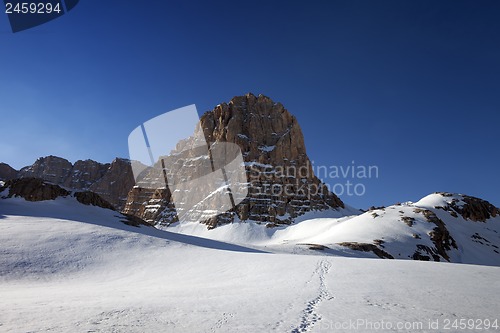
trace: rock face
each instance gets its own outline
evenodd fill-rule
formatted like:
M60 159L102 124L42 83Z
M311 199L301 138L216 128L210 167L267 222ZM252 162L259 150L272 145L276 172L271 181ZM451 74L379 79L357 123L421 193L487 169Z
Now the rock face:
M76 192L75 191L74 196L77 200L79 202L85 205L90 205L108 209L115 210L115 209L110 203L103 199L97 194L93 192L89 191L85 191L83 192Z
M110 163L102 164L92 160L79 160L72 166L71 173L70 177L66 178L63 184L64 186L75 189L89 189L93 184L102 179L110 167Z
M103 175L89 187L89 190L98 194L113 205L116 208L120 211L124 209L127 199L128 192L131 190L135 183L131 167L129 161L126 159L116 158L107 168Z
M78 191L72 192L65 189L58 185L52 184L38 178L26 177L28 178L19 178L6 181L0 188L0 193L2 193L0 200L16 197L23 198L28 201L41 201L54 200L60 197L66 197L75 200L83 205L100 207L105 209L116 210L112 205L97 194L90 191ZM114 215L121 218L120 221L125 224L138 227L143 225L150 226L150 225L138 217L125 214Z
M19 173L19 178L39 178L52 183L57 184L64 184L67 179L70 178L73 165L67 160L59 157L53 156L46 156L38 159L33 165L22 168Z
M210 228L237 220L247 220L263 223L270 227L282 224L291 224L296 217L313 210L329 210L343 208L344 204L314 175L310 161L307 156L301 129L296 119L280 103L276 103L266 96L249 94L243 96L235 97L228 103L221 104L202 116L197 131L208 144L219 143L232 143L241 149L245 166L246 178L238 184L248 189L248 196L241 202L228 212L200 220ZM90 160L80 160L73 164L67 160L56 156L49 156L38 159L33 165L23 168L18 172L5 166L5 180L15 177L24 178L38 178L50 183L79 191L90 191L97 194L118 210L156 224L167 225L177 221L179 210L172 203L170 189L166 187L149 188L134 187L135 183L131 166L128 160L116 158L111 164L103 164ZM203 176L196 154L184 158L181 163L174 163L168 171L168 177L183 181ZM195 136L179 143L176 149L180 149L200 138ZM181 190L195 197L199 188L186 188Z
M435 213L428 209L416 209L418 213L422 213L428 222L437 225L427 234L434 245L435 246L431 248L421 244L417 246L417 250L414 254L413 259L426 260L426 256L422 255L421 251L425 251L429 255L433 257L434 261L440 261L439 256L450 262L450 258L447 252L453 249L458 249L456 242L450 233L442 219L438 218Z
M17 177L18 171L13 168L7 164L3 163L0 163L0 180L6 181L7 180L15 179Z
M17 175L19 178L38 178L50 183L77 190L89 190L96 193L110 203L118 210L122 210L124 208L128 192L134 186L134 181L129 161L128 160L116 158L111 164L102 164L92 160L79 160L73 165L68 160L55 156L41 157L32 165L21 169Z
M201 117L200 125L208 144L219 142L236 143L241 149L246 169L249 187L248 196L231 211L203 221L210 228L239 219L265 223L269 226L292 223L296 217L313 210L327 210L344 208L343 202L336 196L314 175L310 161L306 153L302 132L296 118L287 111L282 104L276 103L266 96L248 94L244 96L235 97L228 103L221 104ZM136 187L129 194L125 209L126 213L133 214L151 222L155 222L165 225L175 222L175 211L169 203L170 194L168 189L148 189ZM179 176L183 171L179 169L175 177L188 179L189 174ZM189 173L193 173L193 168L187 168ZM194 159L183 162L192 164Z
M9 188L9 192L8 197L21 197L29 201L36 201L53 200L60 196L66 196L70 194L70 192L58 186L53 184L45 183L42 179L36 178L25 178L12 180L7 181L1 190L2 192L5 188Z
M474 197L465 195L461 195L461 200L453 197L453 193L441 192L436 193L446 197L452 197L450 201L447 205L435 207L448 211L454 215L461 215L464 219L479 222L484 222L488 219L495 217L500 214L500 210L487 201Z

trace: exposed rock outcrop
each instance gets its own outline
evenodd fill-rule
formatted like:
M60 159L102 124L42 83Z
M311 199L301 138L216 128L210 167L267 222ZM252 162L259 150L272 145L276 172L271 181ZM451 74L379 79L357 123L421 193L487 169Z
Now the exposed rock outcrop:
M127 197L128 193L132 188L134 186L135 182L129 160L120 158L116 158L109 166L103 176L91 185L88 189L98 194L113 205L118 210L123 210L127 201Z
M89 206L94 206L115 211L115 208L111 204L94 192L88 191L81 191L71 192L58 185L49 183L39 178L28 177L26 178L20 178L6 181L0 188L0 193L5 193L0 199L6 199L16 197L23 198L28 201L41 201L54 200L60 197L72 197L81 204ZM138 227L142 225L147 226L152 226L138 217L126 214L120 214L116 216L121 218L121 222L129 225Z
M206 113L200 120L207 142L230 142L238 144L242 150L250 186L248 197L237 208L238 216L243 220L251 220L276 224L287 224L292 222L294 218L312 210L321 210L344 207L343 202L336 196L314 175L311 163L306 153L303 134L296 118L287 111L281 103L276 103L266 96L249 94L244 96L234 97L228 104L224 103L217 106L213 111Z
M0 180L6 181L9 180L14 179L17 177L18 171L13 168L9 165L5 163L0 163Z
M30 166L25 167L20 170L18 177L23 178L39 178L51 183L61 185L65 183L67 179L71 177L71 174L73 166L69 161L63 158L58 157L50 155L52 156L43 157L36 160L35 163Z
M201 117L200 126L209 145L218 142L227 142L237 144L241 149L246 170L249 195L231 211L202 221L210 228L239 219L244 221L249 220L274 226L282 224L290 224L296 217L313 210L331 210L345 207L343 202L334 194L314 175L311 163L307 155L302 132L296 118L287 111L282 104L276 103L266 96L249 94L235 97L228 103L222 103ZM169 201L170 194L168 189L149 189L137 187L130 192L124 211L141 217L149 221L167 225L176 221L174 208ZM197 176L196 158L187 158L181 162L183 167L175 170L175 177L179 179L191 179ZM194 137L179 143L178 147L182 145L188 145Z
M458 249L457 245L455 241L446 227L445 223L433 212L425 208L422 212L426 219L431 223L435 224L437 226L429 234L431 241L434 243L437 254L444 258L448 261L450 261L447 251L449 251L453 248Z
M500 214L500 210L496 207L487 201L474 197L465 195L461 195L461 200L454 198L451 201L448 206L435 208L442 208L449 211L453 212L453 211L460 215L465 219L466 219L478 222L483 222L490 218L495 217ZM452 194L450 193L441 192L440 194L444 196L452 196Z
M53 200L60 196L66 196L71 193L57 185L46 183L42 179L29 177L29 178L16 179L7 181L0 191L1 193L6 188L10 188L7 197L21 197L28 201L36 201Z
M84 191L82 192L76 192L75 191L74 196L77 200L79 202L85 205L90 205L108 209L115 210L115 209L110 203L103 199L97 194L93 192L89 191Z
M92 160L79 160L74 165L66 159L54 156L39 158L33 165L22 168L18 174L19 178L38 178L51 183L62 186L69 189L80 190L88 190L98 194L107 201L112 204L115 209L120 210L124 208L129 190L133 187L134 181L129 161L125 159L116 158L112 163L103 164Z
M385 259L395 259L392 255L381 249L376 245L374 244L365 243L351 242L342 242L337 244L341 246L347 247L353 250L365 252L372 252L380 258Z
M72 167L71 171L71 175L66 179L62 185L66 187L79 190L82 189L88 189L95 183L104 177L110 167L109 163L104 164L91 160L78 160Z

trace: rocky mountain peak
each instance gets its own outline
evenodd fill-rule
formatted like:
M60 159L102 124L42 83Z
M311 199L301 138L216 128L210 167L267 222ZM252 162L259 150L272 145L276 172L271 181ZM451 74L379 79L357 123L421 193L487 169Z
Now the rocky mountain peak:
M314 175L310 161L307 156L302 132L296 118L287 111L281 103L277 103L263 95L256 96L250 93L243 96L234 97L227 103L222 103L204 114L195 133L199 133L200 126L208 143L221 142L236 143L241 149L247 174L249 192L247 197L231 211L211 218L202 222L207 224L209 228L236 220L250 220L270 226L292 223L295 218L313 210L330 210L343 208L344 204ZM137 215L149 221L167 225L175 222L175 210L169 203L170 194L168 190L145 189L138 186L131 191L124 212ZM197 170L192 168L177 169L176 177L189 179L192 175L179 175L178 173L187 172L197 174ZM184 165L193 166L194 157L183 161ZM183 140L184 146L189 140Z
M206 139L210 142L219 141L237 143L242 149L246 160L261 162L269 158L278 163L288 160L303 162L307 160L306 151L302 132L296 118L287 111L281 103L276 103L269 98L263 95L256 96L250 93L246 95L235 97L228 103L219 104L213 110L206 113L201 117L201 122Z
M79 189L86 189L91 187L97 180L102 178L107 171L110 166L109 163L104 164L88 159L86 160L80 160L76 161L71 170L71 176L66 178L63 185L70 188Z
M68 160L55 156L50 155L45 157L38 158L32 165L22 168L19 173L19 177L26 178L32 177L44 179L46 181L56 184L62 184L70 177L73 166Z
M0 180L4 180L2 181L14 179L17 177L18 171L13 168L9 165L5 163L0 163Z
M106 169L102 176L97 179L88 189L98 194L112 204L119 210L123 210L126 204L128 192L131 190L135 183L135 182L129 159L115 158L110 164L106 164Z
M77 161L73 164L66 159L55 156L40 157L30 166L22 168L16 176L20 178L37 178L47 182L67 188L77 190L89 190L96 193L109 202L118 210L122 210L125 205L128 192L134 186L134 181L129 161L125 159L117 158L111 163L100 163L89 159Z
M436 205L436 208L445 210L456 216L457 214L461 216L466 220L469 220L477 222L483 222L500 214L500 209L496 207L486 200L462 194L456 194L445 192L438 192L434 193L443 197L443 204Z
M178 150L196 141L205 139L209 144L226 142L234 144L241 149L247 179L239 180L237 186L248 188L248 196L229 212L215 216L203 221L210 228L237 220L248 220L272 226L292 223L296 217L315 210L332 210L344 208L343 202L336 196L314 175L310 161L307 155L302 132L296 118L286 110L284 106L263 95L256 96L250 93L243 96L236 96L226 103L222 103L202 116L193 137L181 140L177 146ZM14 171L19 178L38 178L50 183L74 190L92 191L113 205L116 209L160 225L169 225L177 220L177 211L170 199L172 195L168 188L161 187L152 189L136 186L130 160L118 158L112 162L104 164L91 160L80 160L73 164L66 159L54 156L41 157L32 165L21 169L18 173ZM198 155L192 153L172 164L173 169L167 171L170 177L174 177L180 181L195 179L204 175ZM180 190L192 196L197 189L192 189L187 185Z

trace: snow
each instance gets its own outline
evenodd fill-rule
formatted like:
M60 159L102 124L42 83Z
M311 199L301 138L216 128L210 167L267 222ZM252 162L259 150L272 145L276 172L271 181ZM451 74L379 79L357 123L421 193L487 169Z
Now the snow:
M349 233L346 226L355 219L367 219L358 228L367 228L369 224L366 216L306 220L288 228L267 229L251 223L237 223L212 230L222 238L237 235L235 241L246 241L250 246L240 246L230 243L161 231L148 227L137 228L119 222L123 217L112 211L76 203L73 198L59 198L53 201L29 202L16 198L0 201L0 331L5 332L271 332L332 332L335 327L352 321L368 323L422 323L424 332L436 332L428 328L429 320L439 320L441 329L445 319L463 318L498 319L498 294L500 290L500 267L494 267L397 260L378 260L317 255L312 250L306 255L286 253L266 253L258 249L270 251L280 243L286 248L286 241L331 240L336 233ZM193 228L199 223L185 224L184 229ZM371 331L362 325L357 327L360 332Z
M305 235L314 235L321 234L327 229L331 227L330 223L321 223L321 220L334 221L347 215L353 215L359 213L359 211L347 205L345 209L321 211L311 211L296 219L297 223L293 225L270 228L251 222L241 221L236 218L234 223L222 225L212 230L208 230L206 226L197 222L185 223L175 223L161 229L177 233L196 236L206 238L247 246L264 250L271 248L275 251L280 252L292 252L297 251L289 247L283 247L283 243L293 240L294 242L293 247L296 243L309 241ZM288 215L278 217L284 220L290 216Z
M273 151L276 147L275 145L271 146L259 146L258 149L264 152L269 152Z
M456 200L458 205L462 205L459 203L463 201L461 196L456 194L452 195L444 196L438 193L433 193L423 198L414 204L414 206L428 208L442 207L446 207L449 204L454 200Z
M404 205L396 205L363 213L349 206L339 210L311 211L297 218L293 225L270 228L252 222L238 221L209 230L205 225L198 223L176 223L164 229L169 231L232 243L272 252L312 254L305 244L318 244L328 247L323 253L331 255L377 258L373 252L361 252L339 245L339 243L350 242L373 244L382 240L383 244L379 247L397 259L407 259L412 260L415 253L422 245L431 249L437 247L429 236L437 226L429 221L422 212L423 208L432 212L445 223L446 228L459 247L447 250L450 262L459 263L500 266L500 215L483 223L466 220L460 216L452 217L448 212L434 207L443 207L453 200L461 201L461 195L447 196L432 194L415 203L408 203ZM406 217L412 219L411 225L404 221ZM440 260L447 261L446 257Z
M265 164L254 161L250 161L252 162L244 162L244 165L247 166L251 167L256 166L262 168L274 168L273 165L269 164Z
M199 155L201 156L193 157L185 160L188 161L196 161L205 159L209 159L209 155Z

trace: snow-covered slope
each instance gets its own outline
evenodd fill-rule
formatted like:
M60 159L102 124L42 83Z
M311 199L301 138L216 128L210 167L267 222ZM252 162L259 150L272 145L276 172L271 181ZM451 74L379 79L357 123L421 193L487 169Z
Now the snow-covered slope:
M445 193L436 193L428 196L415 203L408 203L404 205L394 205L386 208L373 210L356 217L333 224L332 228L325 233L313 237L308 241L328 245L340 244L353 249L360 249L360 244L367 244L362 249L367 251L366 247L377 248L380 256L382 251L395 258L442 261L500 266L500 217L498 209L485 201L464 195Z
M443 331L446 325L452 329L454 319L476 319L475 325L498 324L498 295L500 291L500 268L427 262L261 253L244 247L156 230L150 227L133 227L120 222L124 218L112 210L79 204L72 196L49 201L28 202L21 198L0 199L0 332L255 332L365 332L369 331L428 332ZM315 221L311 220L282 231L282 237L287 237Z
M445 193L434 193L415 203L400 204L371 210L362 214L349 206L336 210L310 211L301 216L294 225L269 227L267 223L253 223L238 221L209 230L206 226L197 222L187 223L174 223L168 226L158 226L164 230L176 233L176 237L196 236L229 244L274 252L289 253L317 254L318 249L323 254L362 257L371 257L441 261L500 266L500 210L484 200L464 195ZM96 204L106 208L112 207L92 192L70 192L57 186L46 183L38 179L22 179L9 182L0 195L4 197L21 196L30 200L47 200L34 204L39 206L38 214L44 211L43 216L57 217L58 212L62 212L64 217L85 222L91 221L96 216L89 214L82 202L88 204ZM136 219L131 221L131 217L110 211L117 220L134 225L146 222ZM11 210L23 203L23 198L10 198L4 204ZM151 227L145 227L145 232L163 237L167 234ZM21 208L17 214L22 215L30 215ZM115 227L127 228L121 223L116 223Z
M310 249L321 250L325 254L361 257L374 257L439 261L500 266L500 215L497 208L482 200L463 195L444 193L434 193L415 203L406 203L368 211L363 214L344 217L330 218L311 216L291 226L270 229L254 224L238 223L222 226L214 230L208 230L196 223L177 224L165 229L172 231L241 244L256 246L265 249L280 252L311 253Z

